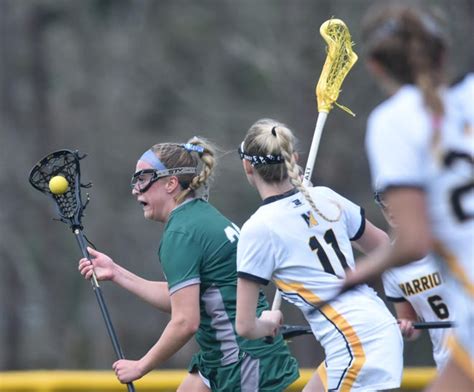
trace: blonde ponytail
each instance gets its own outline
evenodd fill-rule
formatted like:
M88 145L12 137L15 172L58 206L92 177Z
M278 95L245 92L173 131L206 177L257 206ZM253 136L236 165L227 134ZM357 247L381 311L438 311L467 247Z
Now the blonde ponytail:
M204 189L203 198L207 200L208 196L208 182L212 175L216 163L215 148L209 141L195 136L186 143L184 147L190 154L196 152L202 164L201 172L193 178L189 186L180 193L176 198L178 204L182 202L188 195L199 190L202 186ZM189 146L195 146L198 148L186 147Z
M264 157L269 156L277 157L281 155L284 165L278 164L272 164L256 165L255 168L260 177L266 182L271 183L275 183L280 182L288 178L293 186L300 192L315 212L325 220L329 222L335 222L339 220L341 215L341 208L338 206L340 212L335 220L328 217L317 207L308 190L303 184L301 180L300 169L296 162L294 149L295 141L294 135L287 126L272 119L261 119L252 125L248 132L244 141L245 152L251 155Z
M200 193L199 197L208 200L209 185L216 162L216 147L211 143L203 138L193 137L186 144L168 143L155 144L151 149L167 169L186 167L191 167L196 168L196 174L181 174L177 175L180 185L183 190L177 195L175 199L178 204L182 203L189 196L195 196Z

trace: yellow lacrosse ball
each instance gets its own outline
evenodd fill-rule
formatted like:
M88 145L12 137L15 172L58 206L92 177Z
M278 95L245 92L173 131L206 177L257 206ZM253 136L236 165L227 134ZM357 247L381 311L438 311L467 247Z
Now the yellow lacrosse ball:
M61 176L55 176L50 179L49 183L49 187L50 191L54 194L62 194L66 192L69 186L68 182L65 177Z

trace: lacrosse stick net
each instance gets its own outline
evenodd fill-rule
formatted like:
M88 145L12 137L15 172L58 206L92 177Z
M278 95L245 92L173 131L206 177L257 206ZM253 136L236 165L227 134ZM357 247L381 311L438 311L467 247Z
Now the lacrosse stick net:
M322 24L320 28L320 33L327 44L327 55L316 89L316 93L319 112L324 112L328 113L332 108L334 104L351 115L355 115L350 109L337 103L336 101L339 95L343 81L358 58L357 54L352 50L353 44L350 33L345 23L339 19L330 19Z
M60 150L47 155L32 168L29 179L32 186L41 192L52 197L56 203L57 210L61 221L69 224L72 230L76 228L82 229L81 220L85 208L89 200L88 194L85 204L81 196L81 187L90 188L91 184L81 184L80 179L80 166L79 161L87 155L80 155L78 151L64 150ZM49 180L56 176L62 176L67 180L68 184L66 192L59 194L53 194L49 187Z
M311 177L320 142L321 135L329 112L332 108L334 104L354 117L354 113L348 108L335 102L340 94L342 84L345 78L358 58L355 52L352 50L353 44L350 33L345 23L339 19L330 19L322 24L320 28L320 33L327 44L327 53L325 62L316 87L316 94L318 109L318 116L313 137L307 162L304 174L304 185L311 184Z

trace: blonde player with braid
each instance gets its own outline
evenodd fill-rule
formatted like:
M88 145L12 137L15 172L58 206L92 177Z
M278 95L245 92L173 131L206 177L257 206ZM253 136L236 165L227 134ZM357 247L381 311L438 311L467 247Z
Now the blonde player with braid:
M80 260L79 269L86 278L90 278L93 268L99 280L111 280L163 311L171 313L171 319L159 339L142 358L136 361L120 360L112 365L120 382L129 382L137 379L160 366L194 336L201 350L193 357L189 369L189 373L177 391L184 392L231 391L282 391L298 377L297 363L280 337L271 344L244 339L235 333L236 291L237 278L236 267L236 251L239 229L207 202L207 183L215 165L214 148L207 142L199 138L194 138L185 144L157 144L143 154L138 161L132 180L132 192L142 206L145 218L164 223L165 227L159 250L160 262L168 282L156 282L143 279L115 264L109 256L89 248L93 261L93 267L87 259ZM262 292L258 299L255 311L259 315L269 307Z
M283 317L279 310L265 312L258 318L255 313L260 285L273 281L280 291L283 298L299 307L310 325L314 335L324 348L326 358L305 388L305 391L363 391L384 390L399 387L402 373L402 339L397 323L376 293L365 284L318 310L314 309L319 303L333 296L342 286L346 270L354 268L352 245L365 253L389 242L388 236L365 219L363 209L325 186L306 188L302 185L296 159L294 135L285 125L270 119L262 119L252 125L239 149L245 173L250 184L256 188L264 203L243 226L238 246L237 259L238 282L237 297L237 332L248 339L258 339L264 336L275 336Z

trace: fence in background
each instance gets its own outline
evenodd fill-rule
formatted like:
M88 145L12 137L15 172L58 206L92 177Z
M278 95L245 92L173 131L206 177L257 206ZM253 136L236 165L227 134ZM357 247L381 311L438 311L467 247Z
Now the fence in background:
M18 371L0 372L0 392L123 392L127 389L118 382L112 371L48 371L37 370L33 371ZM142 379L134 383L138 392L163 392L174 391L187 373L182 370L162 370L153 372ZM426 386L435 377L436 369L428 367L404 368L402 386L403 390L418 390ZM314 370L310 369L300 369L301 377L287 389L287 392L301 391L303 387L311 376Z

